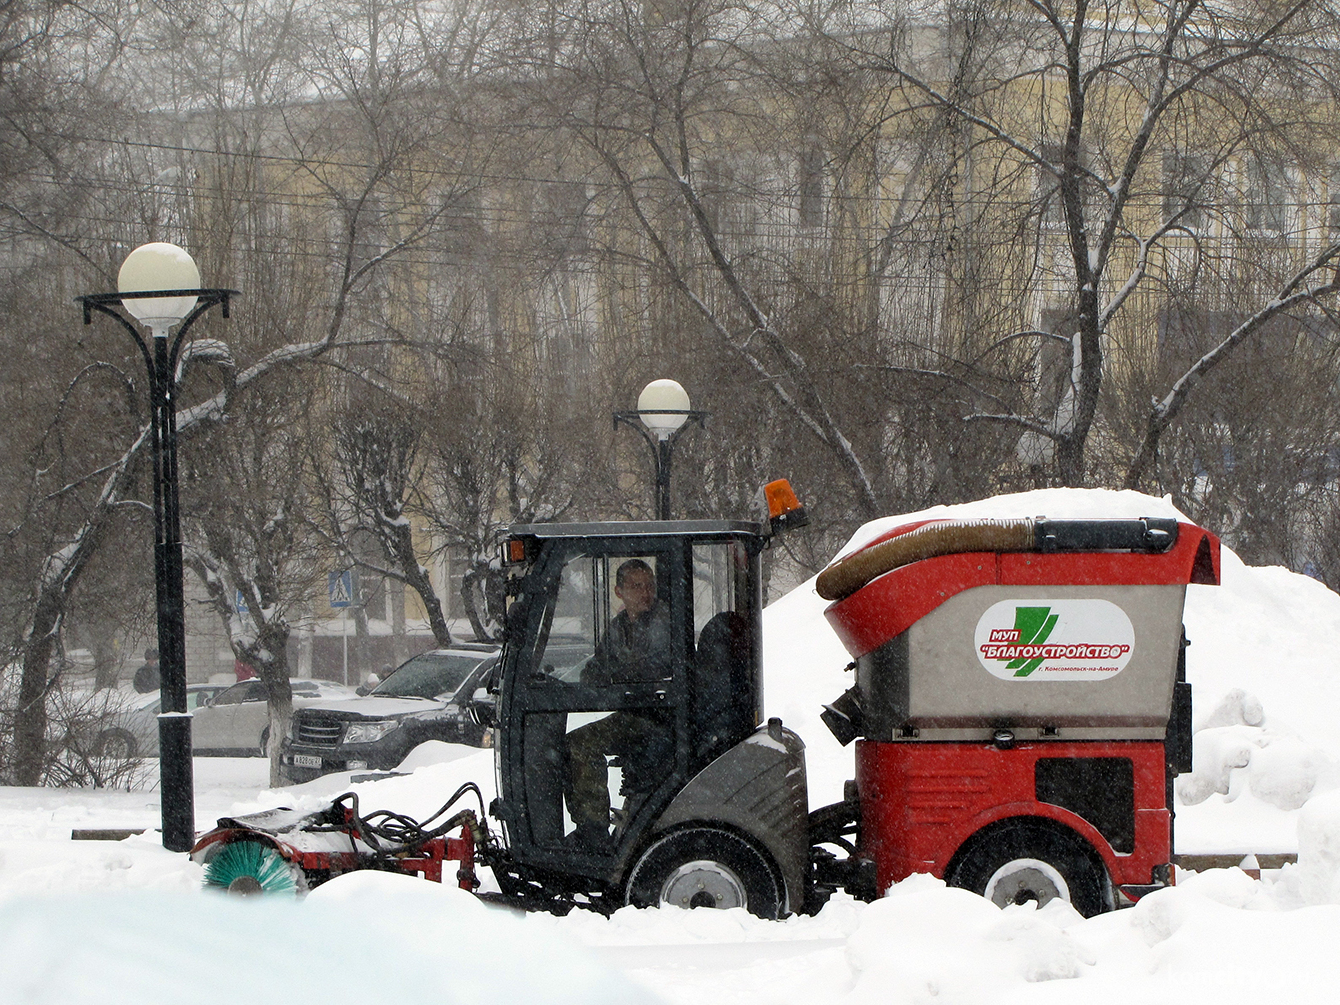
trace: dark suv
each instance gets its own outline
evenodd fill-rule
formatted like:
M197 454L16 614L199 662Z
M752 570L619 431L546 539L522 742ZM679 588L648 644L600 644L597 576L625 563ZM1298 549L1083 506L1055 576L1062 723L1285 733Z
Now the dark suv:
M448 649L428 651L405 662L365 696L316 703L294 711L290 731L281 749L281 772L289 781L302 782L334 771L395 768L416 745L431 739L487 747L493 735L470 714L470 700L497 662L499 649L496 645L463 643Z

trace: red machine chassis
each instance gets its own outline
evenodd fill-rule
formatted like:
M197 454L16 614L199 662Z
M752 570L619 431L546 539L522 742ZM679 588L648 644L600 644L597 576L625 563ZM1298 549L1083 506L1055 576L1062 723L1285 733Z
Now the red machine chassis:
M983 828L1006 818L1026 816L1051 820L1074 831L1098 852L1116 887L1155 884L1154 868L1170 862L1170 814L1165 804L1164 744L1145 741L1023 743L1005 751L987 743L911 743L860 741L857 746L856 767L862 817L861 852L875 862L877 887L880 891L916 872L928 872L940 878L965 841ZM1035 794L1035 765L1040 757L1129 757L1134 769L1135 838L1132 853L1121 855L1089 821L1062 807L1038 801Z

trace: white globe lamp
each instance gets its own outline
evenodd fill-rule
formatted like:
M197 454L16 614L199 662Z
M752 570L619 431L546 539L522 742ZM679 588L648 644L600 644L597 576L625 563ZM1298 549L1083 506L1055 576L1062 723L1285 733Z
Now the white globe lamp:
M666 439L684 424L690 410L690 398L686 391L677 381L669 379L657 379L646 385L639 396L637 410L642 423L661 440Z
M156 242L139 246L126 257L118 275L118 290L122 295L147 291L196 290L201 288L200 273L192 257L183 249L170 243ZM195 306L198 298L194 295L174 297L127 298L122 301L125 309L142 323L150 327L156 337L166 337L169 328L187 316Z

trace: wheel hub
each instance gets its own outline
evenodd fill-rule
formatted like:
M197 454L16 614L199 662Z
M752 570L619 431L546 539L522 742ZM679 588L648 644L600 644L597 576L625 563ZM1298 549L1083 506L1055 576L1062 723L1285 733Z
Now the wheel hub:
M983 895L999 907L1034 902L1040 907L1055 899L1060 899L1070 903L1070 893L1064 878L1051 864L1035 859L1017 859L1002 865L992 876L986 885Z
M227 888L228 893L240 896L254 896L262 893L264 889L261 884L254 876L244 875L238 877L231 882Z
M707 860L695 860L680 866L667 878L661 889L660 903L685 908L709 907L723 909L748 906L743 883L733 871L719 862Z

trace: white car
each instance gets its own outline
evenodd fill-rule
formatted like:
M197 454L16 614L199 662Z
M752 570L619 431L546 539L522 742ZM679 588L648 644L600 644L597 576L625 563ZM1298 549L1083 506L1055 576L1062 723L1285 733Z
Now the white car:
M161 707L160 693L156 690L149 693L115 692L125 704L108 717L98 735L95 752L101 755L126 758L158 755L159 738L157 717ZM196 712L231 686L221 684L187 684L187 711Z
M192 741L194 755L247 756L263 756L269 740L269 716L264 685L258 678L238 683L224 690L206 704L202 704L192 712ZM319 700L355 696L353 689L325 680L301 678L290 679L295 709Z

